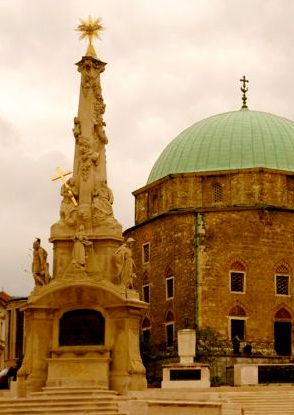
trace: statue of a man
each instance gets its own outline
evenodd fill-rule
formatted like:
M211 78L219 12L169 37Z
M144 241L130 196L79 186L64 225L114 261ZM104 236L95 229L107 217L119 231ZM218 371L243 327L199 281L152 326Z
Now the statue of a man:
M74 238L73 257L72 262L77 268L84 269L86 265L86 258L87 258L85 246L91 246L92 242L88 240L88 238L85 231L84 225L81 224L78 229L76 233Z
M135 266L132 255L132 247L135 240L132 238L128 238L118 249L115 254L116 258L116 262L118 267L118 276L120 281L125 287L130 289L134 289L133 281L136 277L134 270Z
M41 247L41 240L37 237L33 244L33 256L32 271L36 286L42 286L48 284L50 280L49 269L49 265L47 261L47 257L48 255L45 249Z

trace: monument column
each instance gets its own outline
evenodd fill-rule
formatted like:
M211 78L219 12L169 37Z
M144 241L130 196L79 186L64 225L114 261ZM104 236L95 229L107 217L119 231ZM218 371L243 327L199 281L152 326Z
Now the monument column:
M52 226L50 241L54 243L54 279L64 276L69 277L75 273L83 276L88 272L100 279L106 276L110 279L113 266L112 256L118 248L122 241L122 227L114 218L112 209L113 197L112 191L107 185L106 158L105 147L108 142L104 128L105 124L103 118L105 107L101 89L100 76L107 64L98 58L92 44L92 37L98 37L103 28L98 19L94 20L90 19L78 26L77 30L82 33L80 38L88 38L89 44L85 56L76 64L81 75L79 103L77 115L74 119L73 133L75 142L73 172L68 173L58 170L58 175L51 180L61 179L63 183L61 190L62 198L59 222ZM65 179L67 175L72 173L72 177Z
M75 153L72 172L66 173L59 169L58 174L53 180L62 179L61 195L60 220L52 226L50 240L54 246L54 265L52 278L48 272L47 253L41 246L39 237L34 243L33 274L35 281L35 288L29 297L25 310L25 326L27 331L25 341L25 356L18 377L19 395L25 395L29 392L52 386L76 387L81 385L90 387L123 391L146 388L145 370L141 360L139 346L140 320L148 305L140 301L139 294L135 289L136 276L131 247L135 241L129 238L123 243L122 227L114 218L112 207L113 195L106 182L106 170L105 147L107 143L103 118L105 107L101 93L100 76L106 64L97 58L90 39L103 29L99 20L90 19L78 26L82 38L87 36L90 42L86 54L77 64L81 77L80 96L78 114L74 120ZM85 332L80 333L81 326Z

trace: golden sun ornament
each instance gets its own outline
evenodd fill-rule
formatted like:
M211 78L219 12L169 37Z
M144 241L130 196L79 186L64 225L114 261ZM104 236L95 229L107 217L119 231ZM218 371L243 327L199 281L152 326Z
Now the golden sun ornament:
M92 19L90 15L87 20L83 21L85 20L80 19L80 23L82 23L74 30L81 32L81 34L79 38L80 40L86 38L87 36L90 46L92 43L92 39L96 37L99 38L101 33L104 29L104 28L101 23L101 19L100 18L96 19Z

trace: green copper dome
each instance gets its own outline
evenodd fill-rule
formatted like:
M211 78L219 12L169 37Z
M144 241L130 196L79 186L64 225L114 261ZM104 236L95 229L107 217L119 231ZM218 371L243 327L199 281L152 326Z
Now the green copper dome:
M269 113L253 111L244 109L239 111L228 112L210 117L194 124L178 135L163 151L154 165L149 176L147 184L151 183L170 174L227 170L261 167L289 171L294 171L294 122L289 120Z

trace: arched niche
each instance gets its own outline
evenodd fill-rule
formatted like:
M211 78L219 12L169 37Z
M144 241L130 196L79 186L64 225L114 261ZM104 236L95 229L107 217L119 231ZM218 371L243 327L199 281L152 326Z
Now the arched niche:
M99 311L90 309L76 309L74 310L68 311L63 314L59 321L59 346L77 346L100 345L104 345L105 341L105 320L103 315Z

